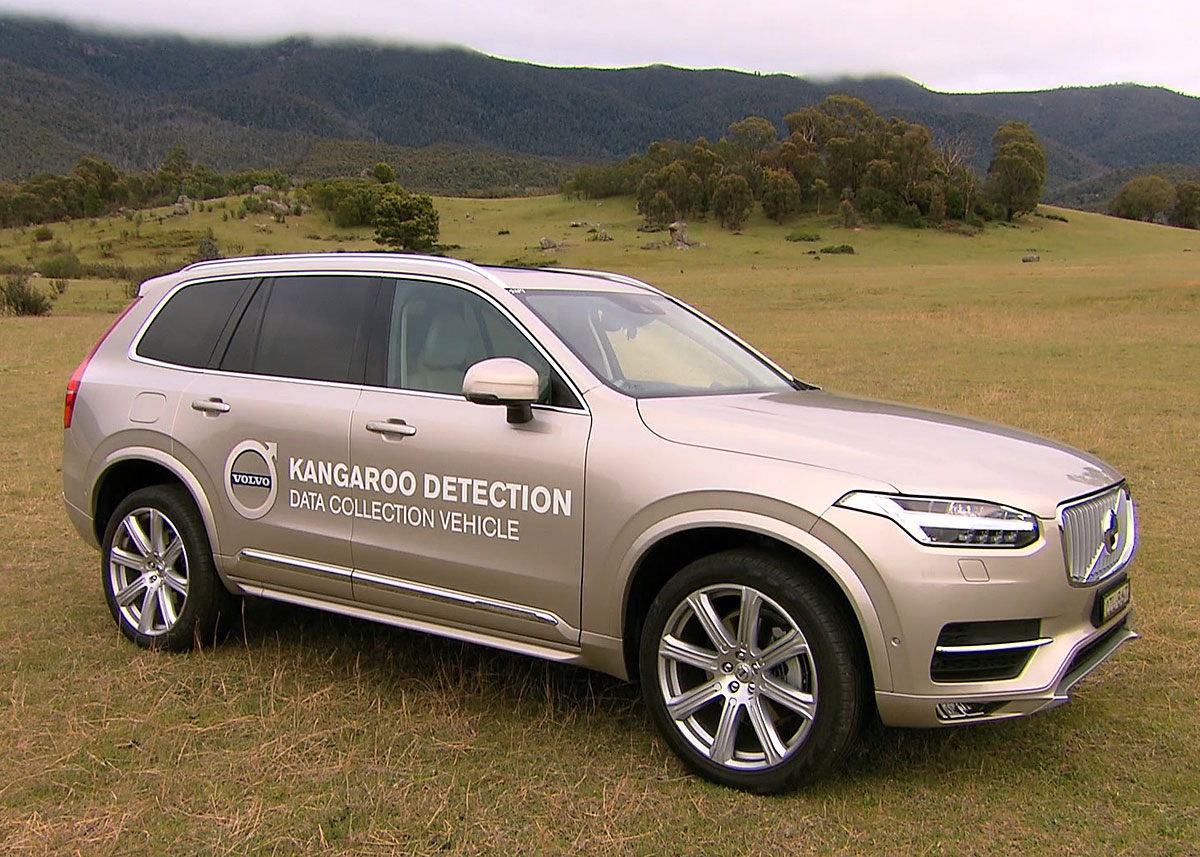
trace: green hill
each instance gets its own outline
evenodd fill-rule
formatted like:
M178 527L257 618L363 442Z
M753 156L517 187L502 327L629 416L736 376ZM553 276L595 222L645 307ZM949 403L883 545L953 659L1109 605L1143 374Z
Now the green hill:
M883 77L815 82L796 77L656 66L615 70L544 67L502 60L462 49L432 49L291 39L270 44L236 45L88 32L52 22L0 17L0 177L19 180L42 170L65 171L83 154L96 154L123 169L149 169L174 145L183 145L193 157L217 169L282 166L302 173L351 157L349 144L400 147L397 160L427 161L426 146L449 146L463 162L491 150L508 153L511 184L540 184L574 162L622 158L658 139L719 138L731 122L756 113L781 125L783 115L838 91L860 96L884 115L895 114L928 125L937 135L962 137L971 145L975 167L986 168L991 133L1006 119L1028 120L1046 143L1050 174L1046 197L1053 201L1073 183L1093 180L1112 170L1155 164L1200 164L1200 100L1158 88L1122 85L1034 92L957 95L933 92L903 78Z

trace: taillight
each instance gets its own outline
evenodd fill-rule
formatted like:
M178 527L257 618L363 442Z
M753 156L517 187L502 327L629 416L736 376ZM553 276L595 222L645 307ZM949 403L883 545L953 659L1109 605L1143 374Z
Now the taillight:
M108 336L141 298L136 298L119 314L95 343L82 361L73 372L69 379L66 391L64 406L63 429L70 429L80 384L83 376L90 361Z

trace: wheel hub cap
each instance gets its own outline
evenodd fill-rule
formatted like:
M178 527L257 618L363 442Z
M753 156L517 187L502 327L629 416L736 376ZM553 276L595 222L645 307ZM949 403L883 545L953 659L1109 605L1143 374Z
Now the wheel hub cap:
M658 669L659 687L672 722L686 740L707 759L732 769L761 770L778 765L798 748L810 732L817 708L817 677L805 637L796 622L777 602L753 587L730 583L706 587L695 592L676 607L667 621L659 646Z

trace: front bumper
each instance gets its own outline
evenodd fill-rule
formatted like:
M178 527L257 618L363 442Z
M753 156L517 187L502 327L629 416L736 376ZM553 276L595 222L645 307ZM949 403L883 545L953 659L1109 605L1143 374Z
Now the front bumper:
M876 702L885 725L923 728L1019 717L1067 702L1071 688L1137 634L1132 631L1132 605L1127 604L1097 628L1098 600L1124 578L1122 564L1103 580L1085 584L1072 583L1067 572L1061 531L1050 521L1042 520L1042 539L1027 548L960 550L920 546L889 519L834 507L822 519L862 551L857 560L875 574L861 574L874 605L889 604L895 612L880 613L891 683L876 669ZM963 652L1016 649L1009 669L997 661L993 667ZM1019 626L1024 631L991 636L998 626ZM965 636L954 640L953 629L962 629Z
M950 685L942 695L915 695L883 691L875 692L876 702L882 723L890 726L926 728L1015 718L1054 708L1066 702L1073 687L1102 664L1128 641L1139 638L1132 628L1132 610L1077 644L1052 685L1031 691L1004 690L986 693L955 693ZM947 711L967 712L948 716Z

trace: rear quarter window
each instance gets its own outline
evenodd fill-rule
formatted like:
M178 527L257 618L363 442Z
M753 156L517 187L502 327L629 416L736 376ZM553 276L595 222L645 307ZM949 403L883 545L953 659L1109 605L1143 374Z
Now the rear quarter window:
M141 357L178 365L202 368L207 366L220 336L234 309L253 280L245 279L230 279L188 285L175 292L158 312L138 343L135 353Z

